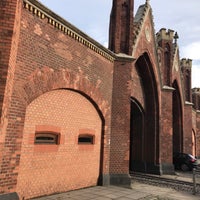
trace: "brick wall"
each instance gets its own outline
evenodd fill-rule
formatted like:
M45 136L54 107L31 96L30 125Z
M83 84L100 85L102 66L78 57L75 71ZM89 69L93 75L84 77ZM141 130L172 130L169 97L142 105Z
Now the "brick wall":
M173 146L173 136L172 138L173 133L173 129L172 128L168 128L172 126L172 96L173 90L171 89L166 89L162 91L162 105L161 105L163 109L162 108L160 122L161 124L160 129L161 127L160 134L161 145L160 148L160 157L161 163L168 164L172 164Z
M184 152L192 154L193 147L192 146L192 133L193 135L192 128L192 104L185 104L184 109L184 116L183 131L184 129L183 138L183 148L184 146L183 150Z
M156 172L160 172L160 164L170 163L172 159L171 154L171 133L173 128L171 123L173 112L169 104L173 100L170 95L162 93L162 86L161 81L167 78L162 66L164 62L157 61L156 42L154 36L154 29L152 25L150 7L145 4L144 14L136 24L134 40L127 52L134 46L133 56L115 55L35 0L24 1L20 0L2 0L0 4L0 20L1 24L0 35L0 61L1 66L0 77L0 106L1 110L0 159L1 164L0 187L0 193L13 192L17 190L21 197L29 198L30 197L89 186L96 184L99 174L108 182L120 184L130 183L129 172L130 152L130 98L136 99L144 108L147 114L147 122L145 126L147 133L144 141L145 151L145 162L149 161L156 165ZM179 67L169 72L171 83L177 84L176 90L180 92L179 102L181 111L179 116L181 127L177 126L184 134L184 150L191 150L191 132L192 122L191 105L184 106L184 97ZM60 141L59 145L33 145L35 131L46 130L59 132ZM70 157L78 152L82 155L88 153L95 154L95 166L90 170L92 174L78 173L74 170L77 165L69 166L64 166L69 159L76 164L88 167L88 159ZM76 149L78 133L85 133L86 130L97 136L94 142L98 142L98 150L78 145ZM68 96L77 111L77 116L74 111L70 111L71 105L65 112L69 115L61 116L61 108ZM63 174L67 168L71 172L69 177ZM197 112L197 131L199 134L199 116ZM141 61L139 66L137 66L138 61L133 62L133 57ZM32 185L32 190L26 189L27 185ZM166 30L162 30L162 34L167 35ZM72 134L68 138L68 129ZM167 153L162 149L169 148ZM98 128L92 127L97 123ZM133 1L126 1L132 5ZM137 70L139 67L144 70ZM170 37L174 35L170 32ZM179 58L177 53L175 58ZM146 145L150 141L151 145ZM71 149L67 149L69 144ZM49 187L54 182L54 186Z
M56 91L47 92L36 99L27 107L24 128L20 162L17 189L18 194L23 198L28 198L76 189L96 185L99 177L100 161L100 150L102 121L95 108L85 97L78 93L68 90L54 90ZM58 145L48 144L34 144L34 136L37 131L55 131L60 133L60 142ZM78 144L78 138L79 134L89 134L94 135L94 144Z
M197 146L197 157L200 158L200 113L198 110L196 117L197 117L196 120L196 125L197 129L196 134L196 140L197 144L196 142Z
M200 92L199 94L200 89L198 88L194 88L192 91L192 102L194 105L193 104L194 109L199 110L200 110Z
M1 136L1 140L5 145L2 152L6 152L3 156L2 167L3 165L1 184L1 191L5 193L15 191L17 181L18 171L21 167L20 162L22 139L24 139L23 128L24 130L25 115L27 106L38 97L52 90L63 88L75 90L92 101L102 119L102 131L104 134L104 145L101 144L104 153L101 157L101 163L107 163L101 166L101 174L108 174L108 162L110 149L108 145L110 136L110 117L112 90L112 79L113 69L112 54L106 50L101 46L72 26L73 32L67 33L56 27L54 23L49 23L49 16L53 15L51 19L56 18L62 21L62 24L70 25L37 2L33 1L42 10L49 15L42 15L36 8L26 4L19 6L19 10L18 15L22 14L20 24L17 25L21 27L15 32L19 37L13 45L13 52L17 46L16 56L11 59L16 58L16 63L13 63L12 81L7 76L9 91L9 104L7 103L7 110L8 114L3 122L5 138ZM21 177L21 185L26 184ZM79 36L79 40L75 35L75 31ZM73 188L78 188L77 184ZM18 185L18 190L22 193ZM79 184L83 186L82 181ZM42 108L39 112L43 112ZM90 183L94 184L94 180ZM33 193L37 193L36 189Z
M1 193L9 190L11 192L15 191L16 180L17 174L17 166L19 161L18 142L15 132L18 128L18 122L15 121L15 116L10 108L11 102L11 97L13 90L13 85L17 54L19 38L20 21L21 13L21 1L11 0L2 0L0 3L0 114L1 118L0 135L0 187L0 191Z
M111 13L110 21L109 40L109 49L116 53L125 53L129 55L132 55L132 50L133 23L133 13L134 1L132 0L120 0L116 1L113 1L113 5Z
M130 87L132 87L131 93L131 97L133 97L138 100L143 107L144 109L145 105L144 98L143 88L142 86L140 77L136 69L136 67L133 67L132 69L131 76Z
M110 165L110 174L128 174L129 170L129 151L130 129L130 89L129 85L130 77L130 73L132 64L128 62L118 61L115 63L114 82L113 94L112 119L112 125L111 146L112 152L111 150Z

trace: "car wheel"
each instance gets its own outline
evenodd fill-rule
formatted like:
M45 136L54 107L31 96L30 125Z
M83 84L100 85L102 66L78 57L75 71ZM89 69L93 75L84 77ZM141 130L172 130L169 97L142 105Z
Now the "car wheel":
M181 166L181 170L184 171L188 171L189 169L189 168L186 164L182 164Z

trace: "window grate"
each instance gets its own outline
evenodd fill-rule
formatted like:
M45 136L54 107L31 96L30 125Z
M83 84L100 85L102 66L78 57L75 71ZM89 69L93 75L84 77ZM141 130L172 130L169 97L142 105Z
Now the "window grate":
M94 144L94 135L84 134L85 135L81 135L83 134L79 135L78 140L78 144Z
M40 133L36 133L35 136L35 144L59 144L59 140L58 133L49 133L44 132Z

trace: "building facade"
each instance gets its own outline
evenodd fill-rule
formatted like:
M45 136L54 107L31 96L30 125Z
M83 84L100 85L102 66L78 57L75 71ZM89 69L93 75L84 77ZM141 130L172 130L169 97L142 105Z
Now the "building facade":
M0 99L1 118L0 147L0 192L3 197L26 199L98 185L130 185L130 171L157 174L174 174L173 157L173 152L186 152L200 157L200 93L198 88L191 89L191 80L192 60L179 58L178 37L177 33L171 30L162 29L155 34L151 7L148 1L141 5L135 15L133 14L134 0L114 0L110 18L109 49L104 47L36 0L2 0L0 4Z

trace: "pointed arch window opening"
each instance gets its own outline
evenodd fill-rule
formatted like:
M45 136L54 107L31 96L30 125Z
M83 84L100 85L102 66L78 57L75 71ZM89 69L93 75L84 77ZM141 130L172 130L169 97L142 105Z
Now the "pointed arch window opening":
M145 112L143 108L139 102L133 98L131 98L131 112L130 135L130 165L129 167L130 171L140 171L139 168L141 167L141 163L143 163L144 159L144 132L145 116Z

